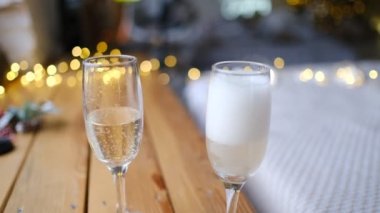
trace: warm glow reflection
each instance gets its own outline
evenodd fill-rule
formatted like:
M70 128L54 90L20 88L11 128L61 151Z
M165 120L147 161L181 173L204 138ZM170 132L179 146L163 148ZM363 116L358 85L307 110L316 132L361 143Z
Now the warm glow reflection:
M31 82L34 80L35 80L35 76L34 72L30 71L26 73L25 76L26 81Z
M63 61L59 63L58 66L58 70L60 73L64 73L67 72L69 67L68 66L67 62Z
M370 75L368 76L372 79L377 79L378 77L378 72L375 70L371 70L368 75Z
M111 79L111 76L108 72L104 74L102 78L104 84L108 85L110 83Z
M112 51L111 49L110 55L121 55L121 51L118 49L113 49Z
M243 69L244 71L249 72L253 71L253 69L249 66L245 66Z
M89 49L85 47L86 48L82 48L81 51L80 57L83 59L85 59L89 57L91 53Z
M196 68L191 68L190 70L189 68L188 74L188 78L191 80L198 80L200 78L201 74L200 70Z
M77 82L76 77L72 76L69 76L66 81L67 86L70 87L75 87L75 86Z
M306 82L312 79L313 79L314 73L313 75L313 71L309 68L306 69L299 74L299 79L304 82Z
M8 73L7 71L6 77L8 81L12 81L17 78L18 74L18 72L9 71Z
M160 75L159 73L158 79L159 83L160 83L164 85L168 84L170 81L170 76L166 73L161 73Z
M98 43L96 47L98 53L103 53L107 51L108 46L106 42L102 41Z
M155 70L159 70L160 66L160 61L156 58L152 58L150 61L152 65L152 70L154 71Z
M144 73L149 73L152 69L152 64L149 60L145 60L141 62L140 66L140 70Z
M167 67L174 67L177 63L177 58L173 55L169 55L165 57L164 62Z
M50 65L47 67L47 71L48 75L55 75L57 73L57 69L55 65Z
M284 59L280 57L276 57L274 60L274 62L273 62L275 67L278 69L283 69L285 65L285 63Z
M26 60L22 60L20 63L20 69L23 70L27 70L29 66L28 62Z
M12 63L10 67L11 70L15 72L18 72L20 69L20 65L17 63Z
M318 71L316 72L314 77L317 82L324 82L326 78L324 73L322 71Z
M79 57L81 55L82 51L82 50L79 46L75 46L72 50L72 55L75 57Z
M0 95L6 94L5 93L5 88L4 87L0 85Z
M78 59L74 59L72 60L71 60L70 64L70 68L73 70L78 70L80 67L80 61Z

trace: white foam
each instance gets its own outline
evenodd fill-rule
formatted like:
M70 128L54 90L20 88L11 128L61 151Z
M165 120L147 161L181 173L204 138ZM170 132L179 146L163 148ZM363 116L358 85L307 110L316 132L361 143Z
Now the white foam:
M252 143L253 142L266 140L269 126L270 104L270 89L269 80L266 76L250 75L236 75L214 74L210 82L206 119L206 134L209 139L217 143L228 144Z

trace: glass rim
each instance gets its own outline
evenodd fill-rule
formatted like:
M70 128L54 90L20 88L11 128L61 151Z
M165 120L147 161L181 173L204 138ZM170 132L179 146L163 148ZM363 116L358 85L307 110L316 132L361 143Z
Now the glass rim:
M120 54L122 55L108 55L96 56L90 57L82 61L83 66L90 67L97 67L101 68L104 67L123 66L132 64L136 64L137 60L138 59L134 56L130 55L126 55ZM99 60L99 59L103 59L101 58L108 59L113 58L128 59L124 61L112 62L111 60L110 64L99 64L95 62Z
M217 62L212 65L212 72L216 72L231 75L257 75L270 74L271 70L273 70L273 68L269 65L262 63L253 61L235 60L231 60L227 61L223 61ZM264 69L262 70L253 70L249 72L245 71L236 71L226 70L222 68L218 67L223 64L244 64L262 67Z

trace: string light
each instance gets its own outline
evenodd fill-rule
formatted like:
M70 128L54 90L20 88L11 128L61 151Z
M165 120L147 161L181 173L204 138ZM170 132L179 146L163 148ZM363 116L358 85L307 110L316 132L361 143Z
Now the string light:
M306 69L300 73L299 78L299 80L303 81L301 82L306 82L312 79L313 79L314 74L312 70L309 68Z
M34 72L30 71L26 73L25 76L26 81L31 82L34 80L35 80L35 76Z
M63 61L59 63L58 66L58 70L60 73L64 73L68 71L68 67L69 68L67 63Z
M149 60L145 60L141 62L140 66L140 70L144 73L149 73L152 69L152 64Z
M200 78L201 74L200 70L196 68L191 68L190 70L189 68L188 74L188 78L191 80L198 80Z
M20 63L20 69L23 70L27 70L29 66L28 62L26 60L22 60Z
M17 63L12 63L10 67L11 70L15 72L18 72L20 69L20 65Z
M106 52L108 47L107 43L103 41L101 41L97 44L96 48L98 53L101 53L99 54Z
M84 59L88 58L91 54L90 50L87 48L85 47L81 49L81 51L80 58Z
M152 58L150 61L152 65L152 70L154 71L155 70L159 70L160 66L160 61L156 58Z
M75 57L79 57L81 55L82 51L82 50L79 46L75 46L72 50L72 55Z
M47 67L47 71L48 75L55 75L57 73L57 69L55 65L50 65Z
M173 55L169 55L165 57L164 62L166 66L171 68L175 66L177 63L177 58Z
M274 62L273 62L275 67L278 69L283 69L285 65L285 63L284 59L280 57L276 57L274 60Z
M378 75L378 72L375 70L371 70L368 75L370 75L368 76L372 79L377 79Z
M170 77L169 75L165 73L161 73L160 75L159 73L158 79L159 83L161 83L163 85L167 85L170 81Z
M72 60L71 60L70 64L70 68L73 70L78 70L80 67L80 61L78 59L74 59Z
M316 81L320 83L325 81L325 77L326 78L324 73L322 71L318 71L316 72L314 77Z
M5 93L5 88L4 87L0 85L0 95L6 94Z
M12 81L17 78L18 74L18 72L9 71L8 73L7 71L6 77L8 81Z

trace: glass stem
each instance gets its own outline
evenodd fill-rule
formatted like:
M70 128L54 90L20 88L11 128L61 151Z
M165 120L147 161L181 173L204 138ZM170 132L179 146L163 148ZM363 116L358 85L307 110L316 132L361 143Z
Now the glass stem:
M124 213L128 212L127 209L126 196L125 177L128 166L119 166L110 169L112 173L114 181L116 187L117 199L117 213Z
M237 207L240 191L244 184L245 183L230 183L224 182L225 189L226 193L226 213L236 213Z

